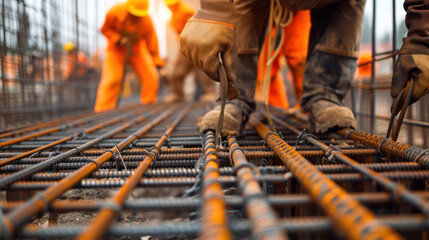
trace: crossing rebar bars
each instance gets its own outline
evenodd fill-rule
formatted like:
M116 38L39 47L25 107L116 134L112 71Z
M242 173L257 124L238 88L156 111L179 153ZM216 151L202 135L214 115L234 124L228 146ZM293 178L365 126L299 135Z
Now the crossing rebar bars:
M3 214L0 218L0 238L66 238L77 237L84 239L151 235L161 238L241 239L331 239L341 235L348 239L388 238L425 239L428 224L426 219L429 196L427 185L429 174L426 163L427 151L347 128L329 135L314 135L297 128L294 124L303 120L290 118L274 110L272 118L279 132L272 132L254 118L242 137L231 136L219 146L215 146L213 132L199 133L197 126L198 117L204 114L207 107L201 104L167 106L163 104L125 107L99 114L87 114L3 131L1 140L4 144L0 148L0 209ZM46 222L46 229L35 226ZM38 135L49 128L55 131Z

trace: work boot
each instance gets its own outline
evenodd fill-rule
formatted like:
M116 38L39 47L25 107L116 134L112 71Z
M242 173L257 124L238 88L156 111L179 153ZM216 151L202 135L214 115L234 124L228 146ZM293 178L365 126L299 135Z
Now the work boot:
M254 99L254 95L256 84L257 68L258 56L255 54L246 54L242 55L238 55L237 68L237 79L233 84L236 89L239 90L240 94L237 98L227 102L225 106L224 117L222 132L223 136L233 135L240 136L244 134L244 124L248 121L250 114L254 111L256 107ZM206 113L204 117L200 119L198 125L200 132L204 132L208 130L216 131L217 123L219 118L221 106L219 105L213 109Z
M236 105L232 103L225 103L224 117L222 131L222 136L229 136L233 135L237 136L243 133L243 127L248 118L240 108ZM213 109L205 114L203 118L199 119L198 128L202 133L208 130L216 131L217 124L218 122L221 109L220 104Z
M197 69L196 72L196 79L204 93L199 97L199 101L204 102L215 102L218 97L218 83L212 80L203 72Z
M217 91L216 93L206 93L200 96L199 99L200 102L215 102L218 97Z
M310 131L317 133L324 133L334 128L351 128L355 129L357 124L354 116L351 110L348 108L326 100L317 100L310 108L309 114L310 126Z
M183 84L184 80L176 77L170 77L170 83L171 93L163 98L163 101L167 103L180 102L186 101L185 100L183 86Z
M167 103L181 102L185 101L185 100L184 96L173 92L174 93L171 93L163 98L163 101Z

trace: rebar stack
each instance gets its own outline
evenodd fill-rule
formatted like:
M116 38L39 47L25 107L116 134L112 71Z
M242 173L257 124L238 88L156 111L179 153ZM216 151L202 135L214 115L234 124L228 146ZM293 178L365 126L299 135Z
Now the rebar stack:
M350 129L323 135L314 135L304 130L307 124L298 117L288 116L278 109L271 111L277 132L271 131L261 120L257 112L246 127L244 136L232 136L223 139L221 147L214 144L214 131L200 134L197 127L198 119L212 106L198 103L170 105L162 104L125 106L108 112L89 114L7 130L0 133L0 188L1 194L0 239L27 238L69 238L92 239L152 236L162 239L190 239L194 238L211 239L342 239L427 239L429 207L429 194L427 187L429 176L429 151Z

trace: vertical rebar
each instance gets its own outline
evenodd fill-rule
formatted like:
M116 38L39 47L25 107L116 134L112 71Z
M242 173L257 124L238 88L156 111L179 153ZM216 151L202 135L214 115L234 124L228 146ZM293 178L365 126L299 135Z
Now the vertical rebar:
M45 71L42 71L42 80L41 78L44 87L44 91L47 91L47 93L43 94L43 102L46 106L51 100L51 96L50 79L50 58L49 49L48 34L48 30L47 25L48 27L47 18L48 20L47 13L47 8L46 1L48 0L43 0L42 3L42 8L43 22L43 26L45 49L44 53L46 60L46 71L47 73L45 77L44 74Z
M222 187L219 181L220 176L217 150L216 149L214 133L210 131L206 133L204 141L204 162L202 171L202 190L203 202L201 207L202 227L201 225L200 239L231 239L231 233L227 224L227 217L225 212L226 206L223 197Z
M375 125L376 117L375 119L376 105L376 88L375 90L376 84L376 76L375 67L376 45L376 0L373 0L372 23L371 44L372 55L371 62L371 90L370 95L371 105L370 110L371 108L370 119L370 132L371 134L375 134Z
M244 152L240 147L235 137L231 137L227 139L230 147L229 154L230 160L234 165L234 171L237 174L239 190L245 198L245 203L247 215L249 216L252 227L252 232L254 236L258 236L261 239L270 240L268 239L277 240L287 239L287 235L280 227L277 217L267 200L267 196L263 192L256 178L256 167L248 162L244 154Z

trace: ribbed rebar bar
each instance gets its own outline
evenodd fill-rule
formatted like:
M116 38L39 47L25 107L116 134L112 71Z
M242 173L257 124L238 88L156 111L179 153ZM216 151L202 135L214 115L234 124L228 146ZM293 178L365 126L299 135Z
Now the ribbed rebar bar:
M129 226L112 226L107 235L119 237L125 235L132 236L165 236L178 235L193 236L199 233L202 223L187 223L168 222L160 224L141 224ZM335 223L328 218L324 217L301 217L299 218L292 218L282 219L279 221L282 229L289 232L318 233L336 229ZM381 225L385 225L399 231L425 229L429 228L429 225L425 217L420 215L396 215L394 216L382 216L379 221ZM45 228L37 227L27 228L18 235L22 238L72 238L79 234L86 226L74 226L72 227L57 227ZM228 225L234 234L245 233L249 233L251 229L250 223L246 221L232 222Z
M317 170L315 167L285 142L275 133L271 132L267 127L260 123L254 122L250 123L264 140L276 153L288 168L297 178L306 190L331 219L337 227L337 231L342 234L347 238L352 239L403 239L390 228L380 223L376 218L374 214L364 207L357 201L353 199L341 188L325 175Z
M42 170L47 168L67 158L73 156L94 145L116 134L117 133L122 131L130 127L134 124L145 120L148 114L143 114L143 115L135 118L131 121L116 128L104 134L100 137L96 138L68 151L55 156L50 159L31 166L13 174L6 178L0 179L0 188L8 185L18 180L28 176Z
M201 207L201 224L200 239L231 239L231 233L227 224L227 219L225 211L225 204L223 200L223 196L222 187L219 181L219 177L220 177L218 160L214 134L212 131L208 131L205 135L204 140L204 162L202 168L202 191L203 201Z
M184 211L195 209L198 209L202 202L201 198L193 198L146 198L135 200L128 200L124 202L123 209L132 210L142 209L149 210L176 210L180 209ZM53 202L50 209L61 212L76 211L97 211L105 206L105 200L58 200ZM285 195L279 195L267 196L266 199L271 206L276 207L284 207L314 204L310 197L311 196L300 194L289 194ZM350 193L351 196L363 204L368 205L373 204L378 205L389 204L392 200L390 194L386 193ZM237 196L225 196L224 201L227 207L242 208L245 203L245 198ZM0 202L0 206L4 212L8 212L25 202L19 201L13 202ZM429 193L425 191L413 192L413 193L429 200Z
M195 177L176 177L170 176L168 177L155 177L141 180L138 186L143 187L177 186L189 186L195 184L199 179ZM36 190L50 187L60 182L49 180L52 179L60 179L70 174L64 173L60 173L58 174L50 175L46 174L49 178L42 178L47 180L37 181L19 181L4 189L11 190ZM92 179L82 180L80 184L75 186L77 188L114 188L122 186L124 180L120 178L100 179L90 178ZM402 172L390 172L382 173L381 175L391 180L399 181L414 180L418 180L423 181L429 178L429 173L426 171L406 171ZM336 182L345 182L349 183L365 181L369 182L373 180L358 173L337 173L333 174L326 174L327 177ZM289 175L285 174L271 174L272 170L267 169L263 170L271 173L263 174L255 178L260 182L273 183L285 183L294 178L293 174ZM227 175L219 177L219 182L223 185L228 186L235 185L237 178ZM112 174L107 173L99 176L109 177L113 176L126 177L130 175L130 172L123 171L118 173Z
M386 189L392 193L394 198L398 200L402 200L407 202L423 212L425 215L429 216L429 203L424 200L410 191L406 189L404 185L394 183L394 182L375 171L364 166L360 164L354 160L344 155L340 149L333 147L328 146L321 142L317 139L311 134L306 134L305 132L301 132L300 136L303 141L313 145L319 148L324 151L329 162L335 160L341 163L345 164L360 173L373 180ZM288 125L282 121L278 121L281 123L292 131L298 134L299 130L292 126Z
M138 114L141 114L141 111L135 111L135 112L123 114L121 116L114 118L102 123L97 124L82 131L77 132L72 135L66 137L38 148L14 156L7 159L3 160L0 161L0 167L2 167L8 164L24 157L26 157L38 152L45 150L57 145L79 137L83 135L88 134L109 125L125 120Z
M62 126L53 127L48 129L42 130L38 132L21 137L12 139L8 141L0 142L0 148L14 144L22 142L26 140L42 136L73 127L88 123L95 120L100 119L100 117L107 115L111 115L113 113L109 112L105 112L100 114L94 115L73 121L69 123L61 125Z
M60 196L66 191L71 188L83 179L98 169L99 166L110 159L115 153L117 154L124 148L130 144L136 139L148 131L154 126L171 114L174 108L174 106L167 111L157 117L124 140L117 144L115 148L110 149L94 161L92 161L73 173L73 174L62 180L57 184L47 189L41 193L37 194L24 204L14 210L3 218L4 227L2 227L0 236L13 236L19 228L30 220L34 216L43 210L48 208L50 203ZM129 123L124 125L124 129L132 125Z
M244 150L240 148L235 137L229 137L228 142L230 149L229 154L234 166L234 171L238 179L239 190L245 199L245 203L246 211L250 219L253 234L258 239L288 239L286 233L282 231L278 224L278 220L276 215L266 199L266 195L262 191L258 182L255 177L257 168L248 162L244 154Z
M77 239L83 240L88 239L99 239L103 238L111 223L115 216L120 213L124 203L128 197L128 196L136 186L143 175L146 171L152 161L156 161L157 157L160 152L159 148L160 148L168 137L168 136L180 122L189 111L189 106L185 108L185 109L169 127L158 141L153 150L147 152L144 159L133 173L129 178L114 196L107 202L112 206L106 206L102 209L100 211L97 216L91 224L79 235Z
M347 139L351 139L356 142L368 146L372 147L383 153L392 155L408 161L415 162L419 163L422 167L429 169L429 150L425 150L399 143L388 138L381 137L360 131L352 129L342 129L336 132L340 135Z

